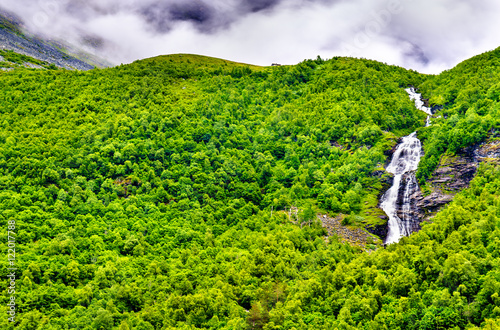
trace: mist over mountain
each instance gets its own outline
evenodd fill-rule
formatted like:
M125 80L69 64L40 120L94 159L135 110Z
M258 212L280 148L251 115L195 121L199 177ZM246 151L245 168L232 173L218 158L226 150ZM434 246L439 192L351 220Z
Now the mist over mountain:
M18 65L26 64L30 66L50 65L51 64L62 68L75 70L89 70L95 67L108 67L112 65L109 62L98 57L90 54L70 44L60 40L52 40L37 36L31 33L26 28L22 20L18 17L9 12L4 11L0 11L0 48L3 52L8 51L30 57L32 59L26 58L22 62L20 59L15 61Z
M293 65L305 58L343 56L370 58L427 73L439 73L476 54L496 48L500 41L496 32L500 27L496 16L500 5L497 1L487 0L480 3L469 1L452 2L443 0L418 2L407 0L373 1L293 0L288 1L266 0L255 1L239 0L222 0L216 1L194 0L184 1L174 0L120 1L116 0L96 1L59 0L33 2L26 0L6 0L1 5L20 16L31 31L69 41L117 64L162 54L181 53L194 53L232 59L241 62L265 65L275 62Z

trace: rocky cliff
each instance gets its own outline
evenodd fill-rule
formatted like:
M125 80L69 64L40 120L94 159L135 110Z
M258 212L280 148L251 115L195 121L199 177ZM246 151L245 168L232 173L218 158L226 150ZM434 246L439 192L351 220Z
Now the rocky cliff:
M412 197L415 203L416 215L421 221L428 220L442 207L453 200L456 193L468 187L475 174L480 163L484 161L498 161L500 158L500 141L491 140L479 145L473 146L463 150L455 156L443 156L440 161L439 165L433 173L432 177L427 181L427 186L425 191L420 190Z
M473 178L477 170L479 159L473 154L481 148L477 146L463 150L455 156L443 156L440 160L439 165L428 180L426 185L425 190L419 189L412 197L415 207L415 215L421 221L427 220L431 217L443 206L452 201L456 193L468 187L469 183Z
M388 227L387 222L389 218L384 212L384 211L380 209L380 205L378 205L377 210L380 215L377 217L380 218L380 223L367 225L366 228L368 232L375 235L385 241L388 233ZM373 177L378 177L382 184L382 188L380 192L377 197L377 200L380 201L383 194L393 185L394 175L383 170L377 170L372 173ZM386 167L389 163L390 157L384 167ZM392 153L394 152L395 148L394 146ZM386 155L390 155L388 152Z

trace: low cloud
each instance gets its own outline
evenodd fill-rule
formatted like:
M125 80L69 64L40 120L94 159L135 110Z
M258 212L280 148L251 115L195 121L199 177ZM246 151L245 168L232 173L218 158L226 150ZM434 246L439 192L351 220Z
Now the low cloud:
M171 53L195 53L255 64L268 65L273 62L293 64L306 58L342 56L364 57L429 73L436 73L452 67L464 59L500 46L500 21L496 16L500 9L500 4L495 0L485 0L480 3L469 0L420 0L389 0L385 1L357 0L148 0L40 0L34 3L30 0L3 0L2 7L19 15L29 30L51 37L64 39L117 63L127 63L137 59Z

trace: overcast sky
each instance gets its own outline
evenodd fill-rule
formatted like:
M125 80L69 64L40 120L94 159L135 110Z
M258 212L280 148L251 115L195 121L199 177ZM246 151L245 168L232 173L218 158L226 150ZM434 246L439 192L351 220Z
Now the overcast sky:
M260 65L269 65L273 63L294 64L308 58L342 56L362 57L402 66L426 73L436 73L450 68L465 59L500 46L500 0L277 0L1 0L0 6L15 13L23 19L28 29L52 37L67 40L77 45L83 46L117 64L157 55L179 53L194 53Z

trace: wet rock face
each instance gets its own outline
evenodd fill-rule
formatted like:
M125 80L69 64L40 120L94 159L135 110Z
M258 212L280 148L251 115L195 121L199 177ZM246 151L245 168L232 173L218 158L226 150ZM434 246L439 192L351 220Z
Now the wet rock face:
M463 150L453 157L443 157L440 162L437 168L433 173L430 179L426 180L431 192L425 195L419 188L411 197L412 203L412 216L420 221L428 220L444 206L453 200L454 196L462 190L468 188L470 182L474 177L477 171L480 162L500 159L500 141L489 141Z
M412 204L412 195L419 188L415 177L415 173L422 155L422 148L416 132L414 132L407 136L403 137L402 141L397 147L393 155L390 163L386 168L387 172L394 174L393 184L390 189L386 191L380 200L380 207L386 214L389 218L388 225L388 232L385 243L389 244L398 242L401 237L410 235L418 225L418 219L413 215L414 211Z
M433 173L432 177L426 182L430 188L431 193L425 196L421 190L416 191L412 197L415 201L415 211L420 221L427 220L437 212L443 206L452 201L456 193L468 187L470 182L474 177L478 167L478 161L474 154L478 148L469 148L451 158L442 158L438 167Z
M383 241L385 241L387 237L388 231L388 227L387 223L386 223L382 225L378 225L367 227L366 226L367 231L377 236ZM388 220L388 217L386 216L382 216L384 220Z
M420 191L418 184L415 177L415 171L403 174L400 190L398 190L397 207L397 214L398 216L404 224L404 228L406 228L406 232L405 235L409 235L413 232L420 230L420 224L421 220L419 212L418 201L416 197L416 193ZM406 191L415 192L408 196L404 196ZM408 201L404 201L406 197Z
M420 230L420 225L422 217L421 209L418 204L419 202L419 197L418 193L420 192L415 176L415 170L404 174L401 179L401 183L397 192L396 207L396 215L402 223L402 228L405 235L409 235L412 232ZM368 231L378 236L385 241L388 234L388 224L367 227ZM417 192L406 196L405 192L409 191ZM384 220L388 219L387 215L379 217Z
M386 150L384 151L384 155L389 157L388 158L387 161L386 166L389 165L390 161L391 161L392 157L396 150L398 145L401 144L402 140L402 138L400 138L396 141L398 142L391 148L393 149Z
M441 157L439 165L427 182L425 196L418 185L415 175L420 159L423 154L420 141L415 132L397 141L399 142L392 150L388 150L385 154L391 158L390 163L385 166L386 171L394 174L393 185L385 192L380 200L379 206L387 215L389 219L386 225L388 231L384 233L383 228L368 228L371 232L376 231L385 236L384 242L389 244L398 242L401 237L410 235L412 232L420 230L420 223L428 219L444 205L450 202L456 193L467 187L477 171L478 162L500 157L500 141L495 141L465 149L457 155L452 157L445 155ZM429 99L423 99L413 86L405 89L411 100L415 101L415 107L428 114L426 126L431 124L430 118L438 108L430 108ZM495 136L496 132L491 130L490 135ZM379 178L383 176L375 173Z

